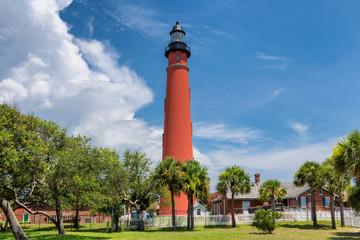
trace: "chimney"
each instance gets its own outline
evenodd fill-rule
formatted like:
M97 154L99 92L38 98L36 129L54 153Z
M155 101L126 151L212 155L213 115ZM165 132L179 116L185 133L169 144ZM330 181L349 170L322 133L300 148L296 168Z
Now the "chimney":
M260 183L260 175L261 174L257 173L253 176L255 176L255 183Z

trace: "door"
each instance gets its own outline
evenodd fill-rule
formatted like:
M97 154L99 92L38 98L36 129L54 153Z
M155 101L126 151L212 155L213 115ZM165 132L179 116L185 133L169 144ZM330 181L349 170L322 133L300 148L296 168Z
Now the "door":
M243 213L244 215L248 215L249 213L248 214L248 209L250 206L250 201L242 201L242 207Z

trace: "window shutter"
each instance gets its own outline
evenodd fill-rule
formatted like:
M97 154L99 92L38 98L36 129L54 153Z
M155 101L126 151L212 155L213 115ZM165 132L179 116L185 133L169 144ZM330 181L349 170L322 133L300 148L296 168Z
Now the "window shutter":
M306 206L309 207L309 197L306 197Z
M298 204L300 208L301 206L301 197L298 197Z
M323 202L323 206L325 206L325 197L322 197Z

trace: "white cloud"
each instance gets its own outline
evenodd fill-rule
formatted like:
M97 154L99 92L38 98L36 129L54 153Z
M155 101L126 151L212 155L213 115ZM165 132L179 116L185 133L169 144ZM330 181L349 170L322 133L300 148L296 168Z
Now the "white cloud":
M152 37L166 36L169 30L169 25L165 24L160 21L156 19L159 15L156 10L135 5L126 1L114 1L115 9L103 9L107 14L118 22L130 29L131 29Z
M70 123L74 133L84 134L94 139L95 143L122 151L126 148L134 148L147 152L149 156L155 159L161 159L161 138L162 128L155 126L150 126L145 122L134 117L136 111L153 101L153 93L147 86L145 81L140 77L129 67L118 65L119 54L108 44L94 40L87 41L74 38L68 31L66 24L59 17L57 13L71 2L69 1L41 0L27 1L18 1L4 0L0 9L0 62L0 102L16 102L22 111L35 113L52 120Z
M229 38L233 38L235 37L231 34L224 32L223 31L213 30L212 33L214 33L216 35Z
M89 31L89 37L92 37L94 30L93 22L94 18L95 17L91 17L90 19L86 24L87 27Z
M247 106L259 106L266 103L279 96L280 94L281 93L287 89L285 88L278 88L280 89L276 89L271 92L267 94L266 94L260 98L253 100L253 102L248 103Z
M14 101L14 99L18 99L20 100L26 98L28 95L28 90L20 83L13 80L14 79L7 78L0 82L0 103L9 102L11 102L10 103Z
M291 59L283 57L268 55L266 55L262 53L258 52L257 54L256 52L256 58L261 60L264 62L271 62L271 64L268 64L262 65L262 68L266 69L270 69L285 70L288 66L288 64L290 60Z
M256 54L256 58L263 60L268 60L283 61L287 61L288 59L284 57L274 56L269 55L265 55L259 52Z
M308 129L309 129L310 125L306 125L298 122L290 122L289 125L291 129L292 127L292 129L300 134L305 134Z
M261 104L269 101L276 97L282 92L286 90L286 88L279 88L281 89L277 89L273 91L269 94L266 96L265 97L261 102Z
M213 189L217 181L217 176L227 167L234 165L238 165L242 167L247 171L250 169L255 169L261 173L261 170L276 170L281 175L281 171L288 172L295 172L302 163L308 160L311 160L321 162L331 155L331 149L334 144L335 140L328 140L330 141L321 142L293 148L285 149L274 149L267 151L262 151L261 147L242 149L230 147L203 153L207 161L212 163L208 164L211 175L211 185Z
M245 144L250 141L257 140L261 139L261 131L256 129L248 128L240 128L232 129L228 127L224 124L209 124L200 122L194 124L194 136L196 137L218 141L226 141Z

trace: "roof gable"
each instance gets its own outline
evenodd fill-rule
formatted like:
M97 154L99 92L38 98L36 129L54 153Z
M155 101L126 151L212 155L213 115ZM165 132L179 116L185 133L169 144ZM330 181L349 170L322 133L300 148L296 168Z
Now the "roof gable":
M284 199L290 198L294 198L301 194L302 193L310 189L307 185L300 187L295 186L295 184L291 182L281 182L281 188L285 188L287 191L286 196L285 194ZM253 199L254 200L259 198L259 190L262 184L263 183L253 183L253 185L250 193L242 194L236 194L233 199L244 199L249 200ZM231 199L231 193L229 190L226 195L228 199Z

